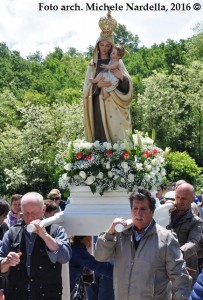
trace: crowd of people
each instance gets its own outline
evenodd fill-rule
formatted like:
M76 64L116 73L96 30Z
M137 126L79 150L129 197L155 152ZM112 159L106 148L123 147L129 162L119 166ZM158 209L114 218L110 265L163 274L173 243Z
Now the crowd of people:
M162 185L158 187L156 197L162 204L170 202L175 203L170 212L170 222L165 228L156 223L153 217L156 206L156 201L148 190L141 188L134 190L129 198L132 221L131 227L127 226L126 221L122 218L116 218L108 228L95 239L96 245L94 250L92 244L93 238L89 236L68 236L62 226L54 224L45 228L40 221L44 218L50 217L65 208L66 202L62 200L60 191L56 189L51 190L45 201L40 193L30 192L23 195L16 194L11 196L10 203L5 200L0 199L0 238L1 242L0 253L1 268L0 287L0 300L7 299L39 299L43 294L43 299L48 299L62 300L62 290L61 265L69 261L70 285L70 299L97 300L113 300L134 299L138 300L159 299L188 299L192 300L203 299L203 276L202 265L203 261L202 236L203 221L201 212L203 203L203 189L198 197L192 185L180 179L174 186L173 190L167 191ZM121 232L116 232L116 224L121 224L128 229ZM27 231L27 227L30 223L34 224L36 229L32 234Z

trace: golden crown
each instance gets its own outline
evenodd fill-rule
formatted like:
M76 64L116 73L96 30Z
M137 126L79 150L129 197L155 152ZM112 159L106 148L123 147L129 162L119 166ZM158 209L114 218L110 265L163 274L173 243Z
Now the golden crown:
M99 26L102 31L100 35L103 37L108 37L112 36L113 31L115 30L117 25L117 21L111 16L111 11L109 10L107 14L107 16L103 17L100 18L99 22Z

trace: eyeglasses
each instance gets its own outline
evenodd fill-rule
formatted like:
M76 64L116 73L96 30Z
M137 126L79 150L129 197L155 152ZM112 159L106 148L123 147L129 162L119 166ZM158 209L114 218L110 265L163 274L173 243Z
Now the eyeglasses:
M60 200L60 197L58 196L53 197L55 196L49 198L52 200Z

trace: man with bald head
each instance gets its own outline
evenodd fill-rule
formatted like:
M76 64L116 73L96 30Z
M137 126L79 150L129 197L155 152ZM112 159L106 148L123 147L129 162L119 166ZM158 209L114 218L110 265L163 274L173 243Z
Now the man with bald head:
M8 284L6 290L6 299L11 300L19 299L22 300L34 300L38 299L51 300L62 300L62 289L61 266L70 260L71 254L71 250L68 239L63 227L54 224L45 228L41 221L44 215L45 207L43 197L39 193L31 192L24 195L21 200L21 208L23 215L23 220L10 228L3 237L2 244L0 251L1 271L3 273L8 273ZM27 225L31 223L34 224L37 229L32 233L27 232Z
M191 205L193 202L195 197L195 193L194 188L191 184L187 183L181 183L177 188L175 194L175 208L173 212L171 212L171 217L170 224L166 227L177 234L177 236L183 256L186 262L186 265L190 274L193 278L193 283L195 282L198 275L198 257L197 253L199 248L199 243L201 239L202 235L203 223L202 219L192 213Z

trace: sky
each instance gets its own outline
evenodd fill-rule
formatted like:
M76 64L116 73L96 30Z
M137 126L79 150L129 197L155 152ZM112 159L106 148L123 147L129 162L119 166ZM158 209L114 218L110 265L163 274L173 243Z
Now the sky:
M122 0L112 1L110 0L94 2L89 0L78 0L77 1L70 0L0 0L0 43L5 42L11 52L15 50L20 52L21 56L25 57L38 51L42 53L44 57L53 52L55 47L60 47L63 51L67 51L71 46L84 53L90 45L94 46L101 30L98 25L99 18L107 15L107 10L103 9L104 3L115 8L112 12L112 16L130 32L139 36L140 42L139 46L144 46L149 47L156 43L166 42L167 39L172 39L176 41L190 37L194 34L194 27L199 23L203 23L203 0L178 0L146 0L134 0L134 2L130 2ZM100 6L100 10L89 10L88 5L95 4L95 7ZM149 6L154 6L155 10L149 10ZM127 2L134 9L132 10L127 6ZM62 6L68 10L61 10ZM167 11L159 9L164 9L164 5ZM140 10L136 10L138 5Z

